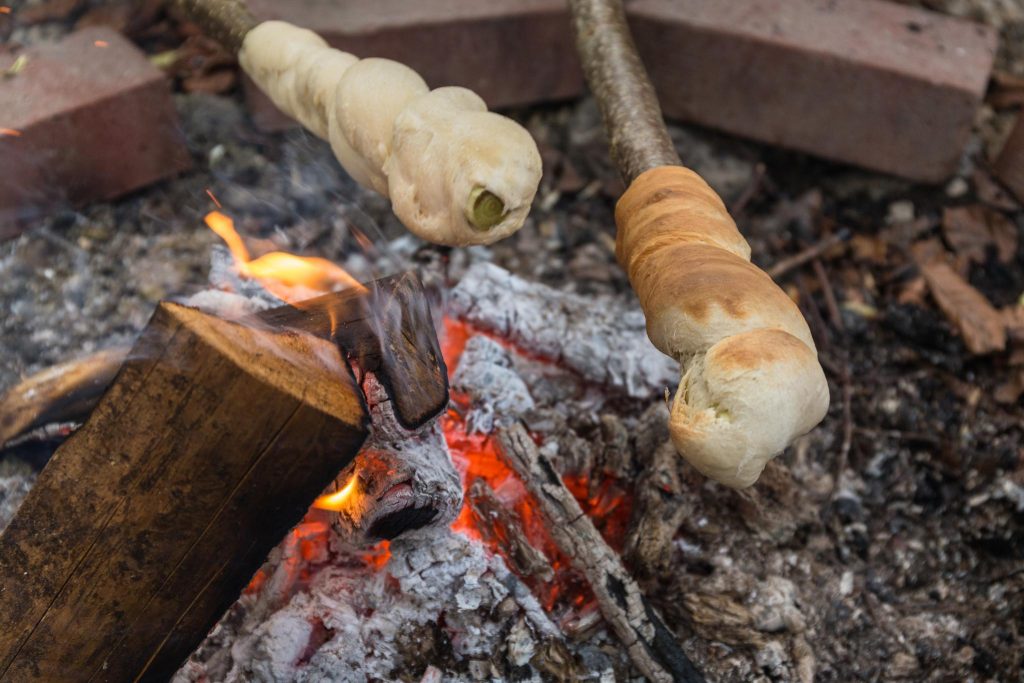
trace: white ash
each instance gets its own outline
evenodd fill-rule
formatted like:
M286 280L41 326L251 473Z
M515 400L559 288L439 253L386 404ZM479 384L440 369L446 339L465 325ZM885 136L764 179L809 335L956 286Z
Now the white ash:
M644 317L638 306L628 306L620 299L601 296L585 297L524 280L491 263L477 263L471 267L451 293L449 308L455 316L478 327L502 336L529 351L564 364L590 381L616 388L634 398L649 398L660 395L678 383L679 371L678 364L658 351L647 338Z
M561 635L523 584L510 572L499 557L489 555L479 543L447 529L436 529L430 536L415 540L401 539L391 545L392 556L382 571L360 564L335 563L316 568L308 587L264 619L247 614L233 624L227 617L209 636L219 641L210 651L230 651L229 661L203 661L195 655L175 676L174 683L196 683L200 681L323 682L436 678L443 668L443 681L479 680L472 672L485 672L486 678L506 678L514 669L517 680L542 680L530 663L544 643ZM423 651L423 640L438 636L438 642Z
M17 510L35 482L36 474L26 465L19 467L10 463L3 463L5 472L0 473L0 533L4 530L13 518Z
M470 399L470 410L466 417L467 432L491 433L496 427L510 424L536 405L523 379L514 367L511 353L499 343L483 335L475 335L467 341L452 381L452 390L466 393Z
M335 517L333 524L339 540L345 544L356 546L381 540L371 532L375 524L389 515L403 509L417 509L434 513L428 524L436 526L447 526L456 518L463 502L461 481L452 461L439 421L435 419L414 431L407 430L398 422L385 389L372 373L366 373L362 385L371 417L370 434L353 463L338 475L332 490L343 488L353 476L357 477L357 495L351 496Z

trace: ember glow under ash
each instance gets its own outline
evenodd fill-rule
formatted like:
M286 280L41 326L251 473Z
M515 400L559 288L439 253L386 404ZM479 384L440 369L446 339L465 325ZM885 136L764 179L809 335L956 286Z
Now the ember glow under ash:
M492 435L469 432L463 416L468 408L468 397L452 391L452 407L442 418L442 426L452 458L462 477L466 498L470 498L470 488L476 480L483 479L505 507L514 511L530 544L545 554L554 572L554 579L543 587L526 577L519 577L531 585L547 611L561 606L579 609L588 607L593 601L593 595L582 576L570 567L569 561L554 543L537 509L537 504L514 472L502 458ZM622 548L631 510L630 498L621 485L612 478L604 478L595 486L588 474L580 473L565 477L565 482L609 543L618 550ZM468 324L445 317L441 346L450 377L454 375L466 344L471 337L482 333ZM481 519L467 503L451 528L486 544L492 552L505 556L507 549L500 542L503 533L481 533L481 525L493 525L493 520ZM503 345L512 346L507 340L498 339Z

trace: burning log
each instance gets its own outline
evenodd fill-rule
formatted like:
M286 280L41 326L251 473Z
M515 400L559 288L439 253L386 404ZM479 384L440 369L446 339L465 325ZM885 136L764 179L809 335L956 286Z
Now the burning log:
M316 506L338 512L332 524L340 539L347 545L360 546L394 538L408 531L428 526L448 526L455 518L463 502L461 481L452 461L439 423L435 420L415 430L408 430L401 424L385 391L374 375L369 373L362 384L371 416L371 432L355 462L337 477L335 493L319 498Z
M600 610L625 647L634 665L652 681L663 682L672 681L694 683L704 680L679 646L673 635L647 601L622 564L617 554L609 547L557 473L551 462L542 455L524 428L516 425L500 433L501 450L510 466L514 469L538 503L539 512L544 517L552 537L574 566L585 575L595 593Z
M541 178L541 157L529 133L512 120L490 112L478 95L462 87L430 89L419 75L408 67L388 59L363 59L329 47L317 34L281 21L256 22L241 0L178 0L179 7L236 55L243 69L273 102L312 132L330 143L337 159L354 180L390 198L395 213L414 234L428 241L455 246L492 243L517 231L525 220Z
M380 279L363 287L328 294L301 302L298 307L287 304L254 313L270 296L258 286L251 286L255 299L209 290L191 296L186 303L226 318L244 320L253 315L261 326L305 332L335 342L361 369L375 372L388 395L399 423L412 430L424 425L444 409L448 402L446 370L433 327L429 306L418 278L412 272ZM35 428L52 423L76 420L87 417L120 367L128 349L110 349L50 368L25 379L0 397L0 446Z
M300 520L317 494L352 460L367 435L367 412L350 371L334 345L307 334L255 328L222 320L179 304L161 303L122 369L84 426L56 452L0 540L0 680L156 680L168 678L238 595L277 542Z
M643 314L610 298L586 298L522 279L493 264L480 262L469 269L452 293L449 306L452 314L475 326L509 340L526 351L561 363L593 382L605 384L636 398L653 398L678 382L678 364L657 351L645 335Z
M661 351L679 361L683 372L670 415L670 435L679 452L702 473L730 487L741 488L754 484L768 461L823 419L829 403L828 388L807 323L793 301L766 274L750 262L750 249L718 196L696 173L683 167L663 121L657 98L633 43L620 0L570 0L574 31L586 78L598 101L613 157L628 187L616 206L616 253L644 309L650 339Z

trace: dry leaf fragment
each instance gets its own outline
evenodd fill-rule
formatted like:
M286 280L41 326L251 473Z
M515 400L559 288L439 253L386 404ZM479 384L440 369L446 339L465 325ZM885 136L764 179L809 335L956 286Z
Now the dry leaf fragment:
M969 351L974 354L980 355L1006 349L1006 327L1003 317L980 292L964 280L944 261L934 259L918 264L935 300L948 319L957 326Z
M961 207L949 207L943 210L942 231L947 243L960 255L975 263L984 263L987 257L987 252L990 247L995 248L999 262L1010 263L1016 255L1018 244L1018 231L1016 225L1002 213L993 209L980 205Z

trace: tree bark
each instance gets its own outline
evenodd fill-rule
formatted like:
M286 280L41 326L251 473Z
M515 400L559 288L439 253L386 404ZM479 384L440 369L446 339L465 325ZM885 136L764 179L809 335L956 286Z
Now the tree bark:
M366 406L347 366L333 343L304 334L254 328L227 322L186 306L161 303L118 375L84 426L56 452L0 540L0 681L108 681L167 680L239 594L270 551L306 511L313 500L354 457L367 434Z
M176 5L208 35L236 55L240 49L245 36L258 22L249 11L243 0L176 0Z

